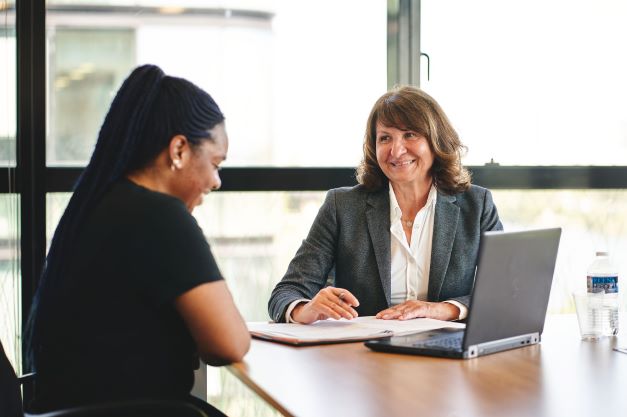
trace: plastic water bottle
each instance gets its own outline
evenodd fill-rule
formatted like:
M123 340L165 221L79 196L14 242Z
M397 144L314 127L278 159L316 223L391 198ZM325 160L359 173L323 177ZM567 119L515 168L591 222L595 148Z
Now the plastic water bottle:
M595 333L605 336L612 336L618 334L619 324L618 274L617 267L612 263L608 252L596 252L596 256L588 268L587 275L587 292L596 294L591 298L590 312L593 327Z

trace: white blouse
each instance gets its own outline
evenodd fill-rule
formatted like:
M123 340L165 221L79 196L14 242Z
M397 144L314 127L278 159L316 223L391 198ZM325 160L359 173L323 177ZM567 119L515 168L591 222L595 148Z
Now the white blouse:
M412 228L411 242L408 242L401 221L402 213L391 185L389 189L390 210L391 254L391 304L396 305L408 300L427 300L428 285L432 247L432 242L437 192L432 184L425 206L418 211L414 220Z

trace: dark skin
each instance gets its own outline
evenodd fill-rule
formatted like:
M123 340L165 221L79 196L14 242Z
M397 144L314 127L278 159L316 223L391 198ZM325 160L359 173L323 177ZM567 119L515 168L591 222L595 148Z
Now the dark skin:
M228 149L228 140L223 124L219 124L210 131L211 140L205 140L198 146L192 146L184 135L177 135L172 138L168 146L147 167L128 174L127 179L148 189L170 195L180 199L187 207L190 212L197 206L201 204L203 196L213 190L220 188L221 182L218 170L220 163L225 160ZM208 364L217 366L242 360L250 346L250 335L244 321L234 303L230 292L225 282L221 280L202 284L184 293L175 299L174 305L188 328L196 344L201 358Z

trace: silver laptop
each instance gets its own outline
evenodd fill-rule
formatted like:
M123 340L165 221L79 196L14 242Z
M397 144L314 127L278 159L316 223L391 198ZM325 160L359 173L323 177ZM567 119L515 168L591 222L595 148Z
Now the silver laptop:
M459 358L472 358L506 350L539 343L543 329L561 233L561 228L511 232L487 232L482 235L476 274L467 321L466 329L448 328L383 339L367 341L364 345L376 351Z

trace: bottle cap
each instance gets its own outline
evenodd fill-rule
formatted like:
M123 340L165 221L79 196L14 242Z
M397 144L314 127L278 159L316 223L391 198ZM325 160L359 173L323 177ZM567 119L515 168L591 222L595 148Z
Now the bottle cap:
M596 254L596 256L608 256L609 254L609 252L607 251L597 251Z

